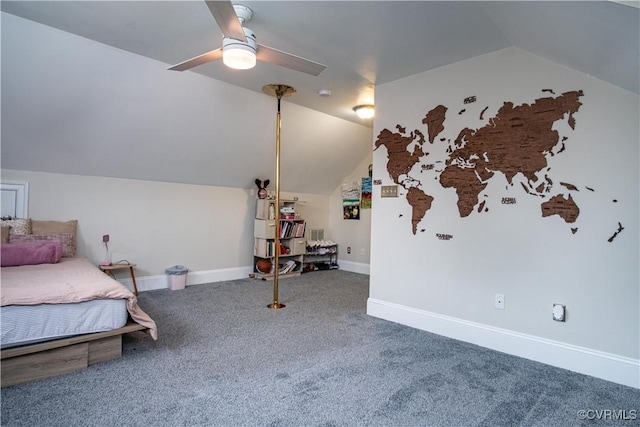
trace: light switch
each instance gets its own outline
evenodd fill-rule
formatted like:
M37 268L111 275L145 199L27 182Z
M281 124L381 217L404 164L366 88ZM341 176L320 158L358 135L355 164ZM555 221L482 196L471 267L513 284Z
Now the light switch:
M381 197L398 197L397 189L398 185L389 185L385 186L381 186Z

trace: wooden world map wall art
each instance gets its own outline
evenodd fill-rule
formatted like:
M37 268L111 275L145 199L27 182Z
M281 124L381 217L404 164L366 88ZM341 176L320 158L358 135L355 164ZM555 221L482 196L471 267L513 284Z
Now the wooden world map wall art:
M426 134L417 128L410 132L398 123L394 132L385 128L377 135L374 151L384 145L387 152L387 171L393 182L406 190L405 197L412 209L411 223L413 235L417 234L419 224L431 207L435 197L426 192L422 181L415 176L424 172L432 172L441 187L454 189L457 196L457 209L461 218L490 211L487 205L488 194L481 194L499 171L507 180L507 190L514 185L514 177L521 173L526 180L520 182L524 195L541 198L541 217L556 215L572 226L580 215L580 210L571 194L580 191L579 186L566 182L555 183L551 177L548 158L565 152L568 137L559 135L552 125L559 121L566 120L567 125L573 130L577 124L573 114L579 112L583 90L566 92L556 97L553 89L541 89L552 96L539 98L530 104L515 105L511 102L504 102L493 118L489 118L487 124L477 129L463 128L454 141L440 136L445 129L446 116L449 110L446 106L439 105L427 112L422 121L426 128ZM446 158L428 162L428 146L435 144L446 144ZM466 114L470 104L477 102L476 95L464 99L465 108L458 111L458 115ZM517 197L502 197L500 203L512 205L517 204ZM453 239L453 235L445 233L434 233L437 239L447 241ZM608 241L612 242L624 228L620 222ZM489 106L480 111L479 119L483 121ZM594 192L593 188L584 186L584 190ZM579 228L571 227L571 231L574 235ZM412 172L417 165L417 173Z

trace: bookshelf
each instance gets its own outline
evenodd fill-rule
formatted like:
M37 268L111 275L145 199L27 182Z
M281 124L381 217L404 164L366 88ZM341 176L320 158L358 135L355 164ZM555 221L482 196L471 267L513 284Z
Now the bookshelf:
M276 213L280 215L280 224L278 237L280 244L278 256L280 267L279 277L284 277L298 275L302 272L304 257L306 250L306 242L305 238L306 222L295 212L296 200L280 200L280 207L275 210L275 199L256 199L256 211L254 223L254 274L256 278L272 280L274 276L273 271L274 256L277 249L275 239L276 235L275 218ZM271 263L271 270L266 272L266 267Z

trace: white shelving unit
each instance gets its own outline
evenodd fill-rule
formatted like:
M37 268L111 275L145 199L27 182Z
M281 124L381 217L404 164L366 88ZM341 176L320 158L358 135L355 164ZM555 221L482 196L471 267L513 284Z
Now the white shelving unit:
M254 274L256 278L273 280L273 268L276 246L276 224L275 215L280 214L279 240L280 244L279 260L280 268L279 278L298 275L302 272L304 257L306 250L306 241L305 236L306 222L300 218L295 209L296 201L292 200L280 200L279 209L275 209L275 199L256 199L256 211L254 223ZM265 259L271 263L271 272L261 271L257 268L262 264L266 264Z

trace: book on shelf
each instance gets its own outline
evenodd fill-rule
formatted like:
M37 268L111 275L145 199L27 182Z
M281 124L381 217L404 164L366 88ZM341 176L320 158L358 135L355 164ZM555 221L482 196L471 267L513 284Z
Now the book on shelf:
M286 238L290 228L291 224L291 223L284 221L285 222L280 222L280 232L279 237L282 238Z
M292 206L285 206L287 205L280 207L280 219L288 220L292 220L295 219L295 208Z
M280 267L279 274L285 274L294 270L296 266L296 262L292 260L288 260L281 268Z
M296 223L293 230L292 237L294 237L299 238L304 237L306 222L301 222L303 223Z
M275 251L276 245L274 240L271 240L256 238L254 242L254 255L258 257L265 258L271 258L275 256ZM290 249L286 247L283 243L279 243L279 255L287 255L290 253Z
M305 222L282 221L281 223L280 221L279 238L290 238L294 237L297 238L304 237L306 224Z

